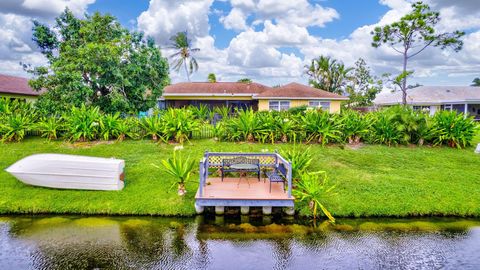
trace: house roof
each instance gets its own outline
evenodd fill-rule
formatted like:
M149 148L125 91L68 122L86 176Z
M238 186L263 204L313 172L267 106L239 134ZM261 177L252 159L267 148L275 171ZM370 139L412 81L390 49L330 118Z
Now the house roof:
M26 78L0 74L0 93L2 93L22 95L37 96L41 94L41 92L38 92L31 88L28 84L28 79Z
M270 87L257 83L249 83L227 82L217 82L213 83L207 82L186 82L184 83L178 83L165 87L163 94L165 96L174 96L181 95L200 96L237 95L252 96L263 92L270 88Z
M407 103L415 105L416 104L435 105L447 103L457 103L480 102L480 87L464 86L420 86L418 87L407 90ZM402 93L398 91L391 93L380 93L373 102L377 105L390 105L402 103Z
M284 86L273 88L257 83L220 82L213 83L205 82L191 82L189 83L179 83L167 86L164 90L163 96L167 97L170 96L250 96L255 99L314 99L343 100L348 98L343 96L297 83L291 83Z
M280 87L269 89L254 97L257 99L269 99L273 98L280 99L312 99L345 100L349 98L340 95L315 88L305 85L297 83L290 83Z

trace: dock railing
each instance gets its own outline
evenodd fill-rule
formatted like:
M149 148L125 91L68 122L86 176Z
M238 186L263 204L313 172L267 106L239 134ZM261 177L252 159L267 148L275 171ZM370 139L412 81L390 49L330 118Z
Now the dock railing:
M287 192L288 198L292 198L292 167L290 162L289 162L278 153L277 152L261 153L257 153L249 152L251 153L235 152L210 152L206 151L204 155L199 164L200 185L199 186L199 195L203 197L203 192L204 188L207 184L209 173L211 168L220 169L222 166L222 160L228 158L237 157L254 158L260 160L260 168L263 173L265 169L275 169L282 163L287 169L286 182L287 180Z

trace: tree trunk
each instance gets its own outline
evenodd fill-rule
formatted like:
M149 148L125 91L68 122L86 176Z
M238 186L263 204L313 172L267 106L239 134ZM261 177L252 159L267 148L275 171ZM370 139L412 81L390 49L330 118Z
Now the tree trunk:
M402 103L405 107L407 104L407 78L406 74L407 68L407 63L408 59L407 55L407 51L405 51L403 55L403 73L404 77L402 81L402 87L401 85L402 95Z
M184 66L188 81L189 83L190 81L189 73L187 68L186 59L184 59Z
M184 196L186 194L186 190L185 185L184 183L179 183L178 185L178 189L177 194L180 196Z

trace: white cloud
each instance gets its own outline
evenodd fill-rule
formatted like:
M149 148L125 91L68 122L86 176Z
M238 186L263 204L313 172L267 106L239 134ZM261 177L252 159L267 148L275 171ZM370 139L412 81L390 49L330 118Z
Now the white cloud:
M224 16L220 17L220 21L224 26L227 29L239 30L243 30L247 29L246 20L246 16L241 9L237 8L233 8L230 13L226 16Z
M191 36L198 37L208 36L209 26L208 18L209 10L213 0L197 0L173 1L151 0L149 7L146 11L142 12L138 19L138 29L144 32L148 35L154 37L157 42L162 45L168 44L169 38L178 32L186 30Z
M34 65L32 66L42 65L46 63L46 59L38 51L32 40L32 19L37 19L43 22L51 23L54 17L58 16L67 6L76 16L81 16L85 13L87 6L96 0L80 0L76 1L66 0L2 0L0 3L0 40L3 40L0 44L0 73L24 76L28 75L19 64L21 62Z

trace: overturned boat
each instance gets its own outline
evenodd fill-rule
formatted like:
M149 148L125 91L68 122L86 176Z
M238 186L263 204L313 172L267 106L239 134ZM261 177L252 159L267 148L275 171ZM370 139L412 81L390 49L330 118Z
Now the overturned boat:
M121 190L124 186L124 160L109 158L103 158L60 154L36 154L24 158L18 161L5 170L24 183L36 186L64 189L108 190Z

